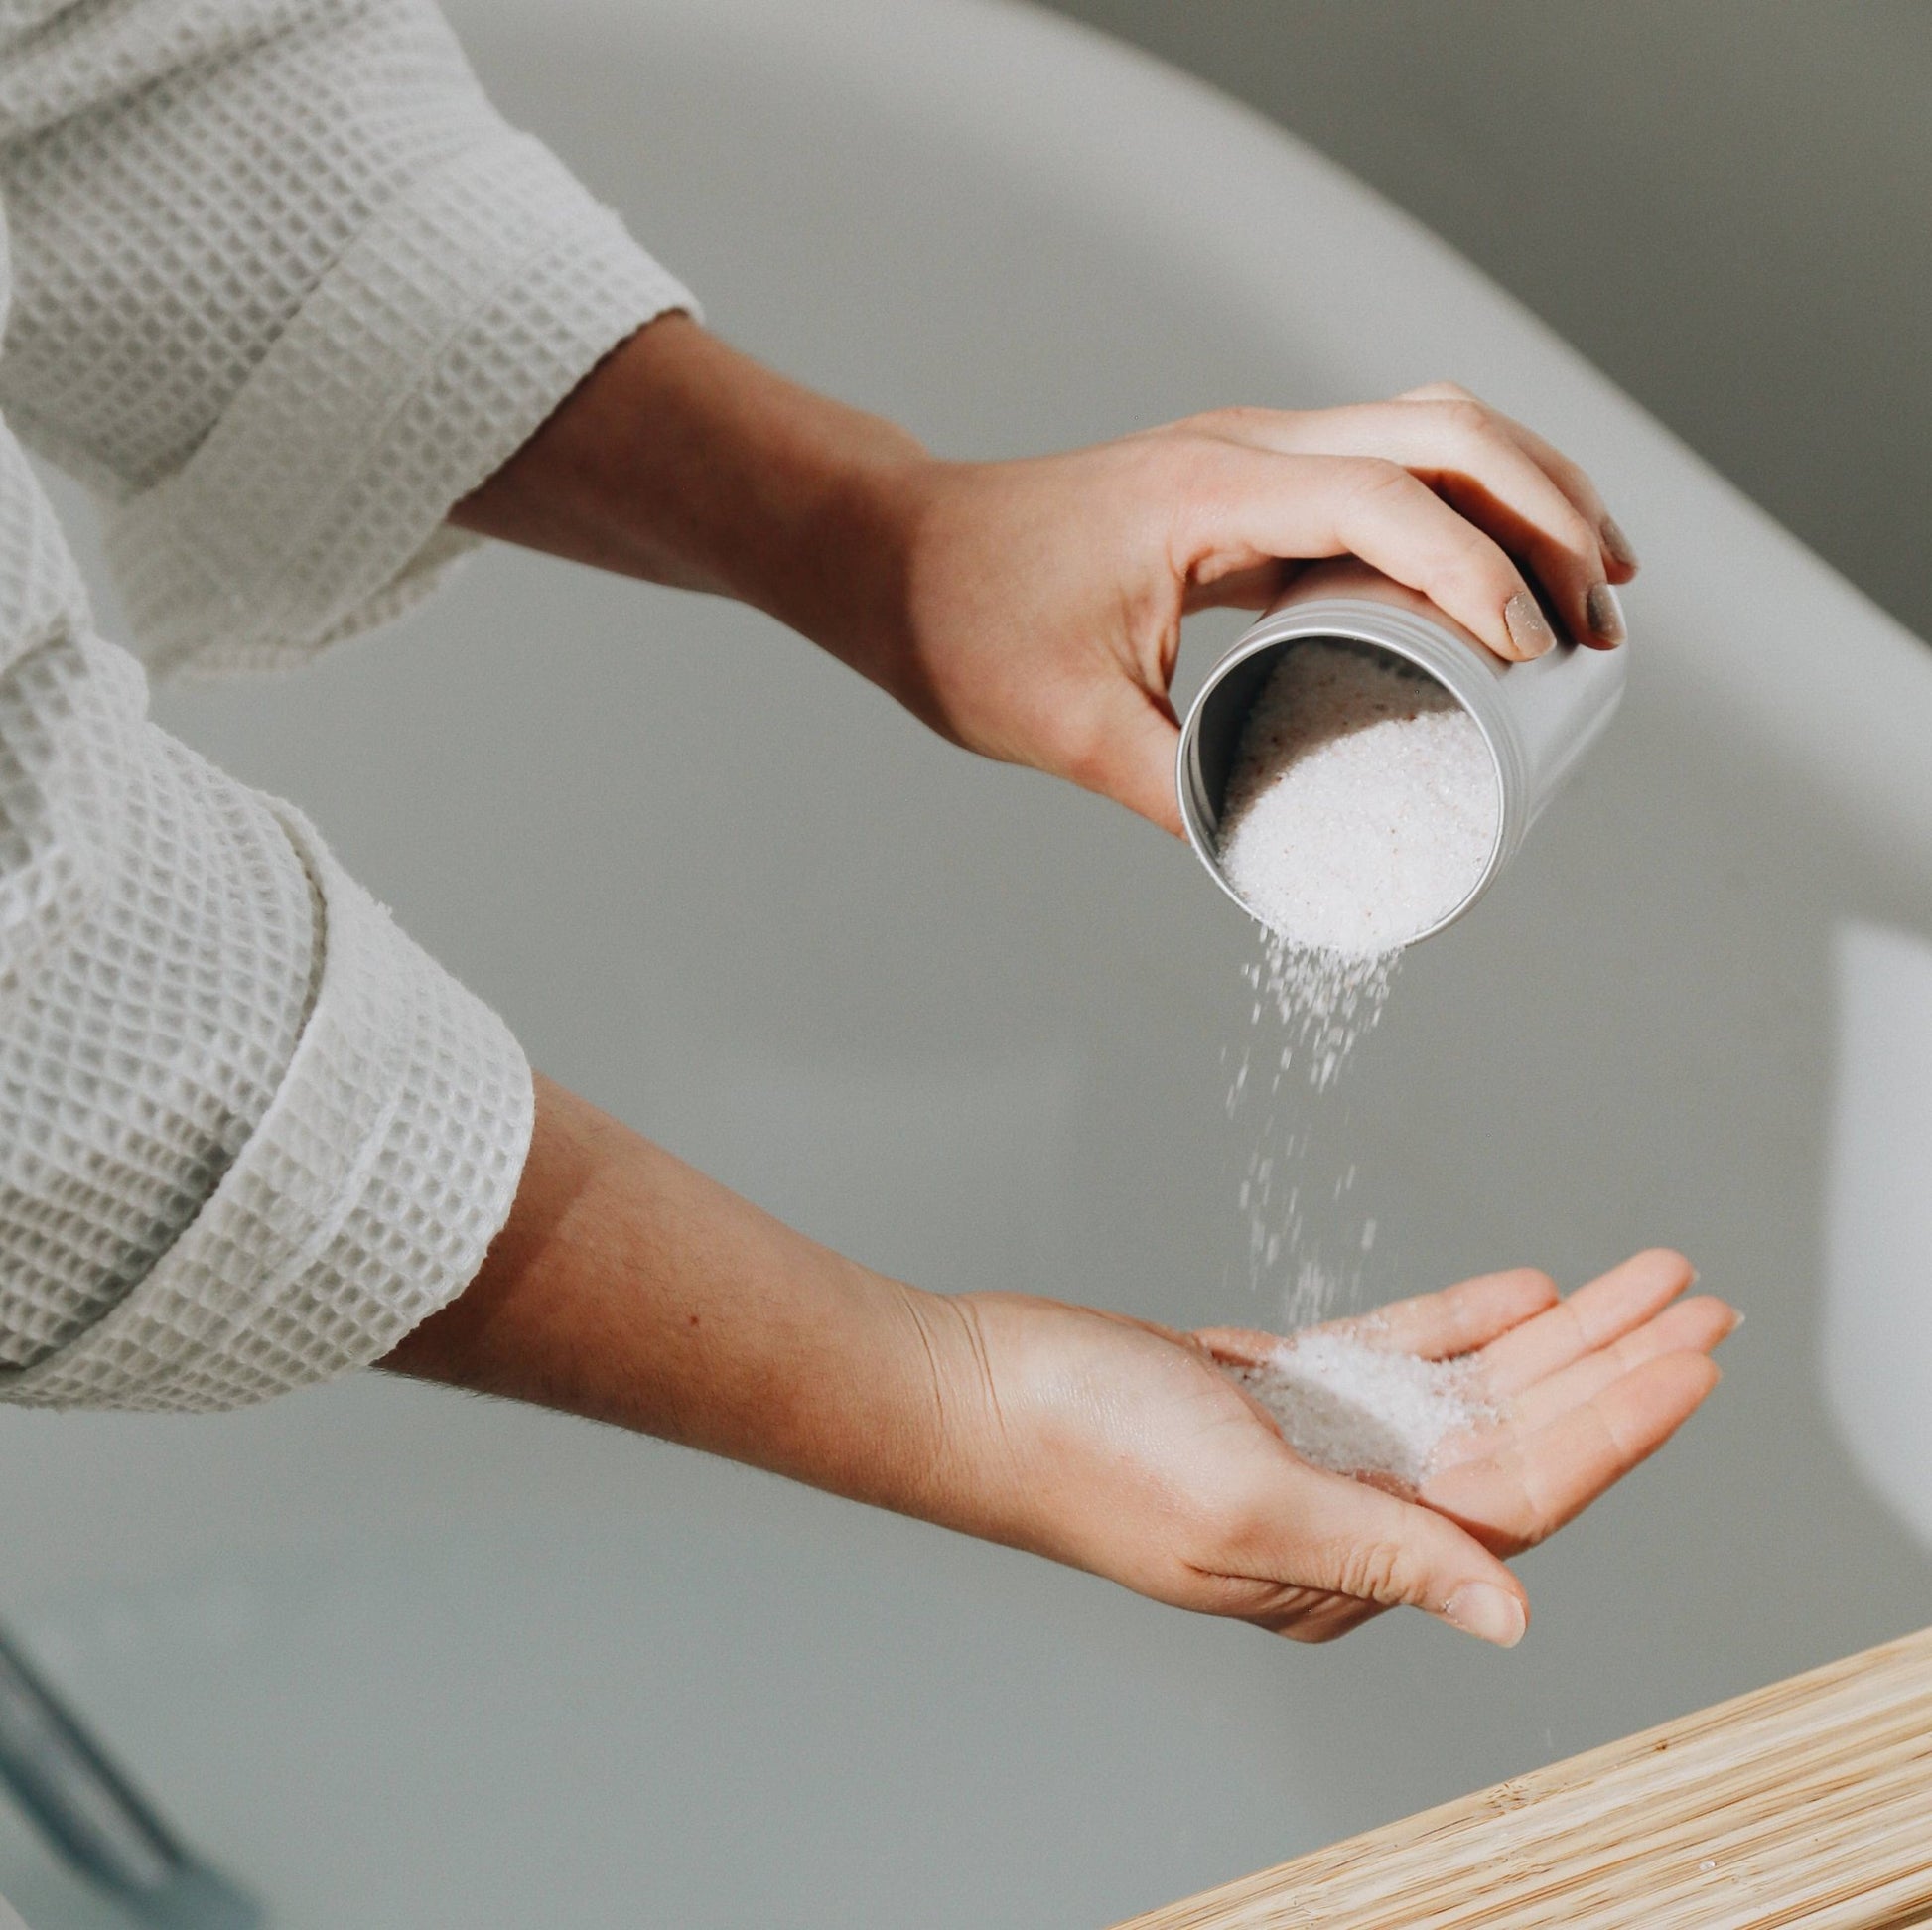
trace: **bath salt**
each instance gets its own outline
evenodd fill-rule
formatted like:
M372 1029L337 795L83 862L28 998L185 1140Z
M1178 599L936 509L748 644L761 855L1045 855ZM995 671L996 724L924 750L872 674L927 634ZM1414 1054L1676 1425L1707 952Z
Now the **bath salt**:
M1235 1064L1227 1099L1228 1117L1235 1118L1249 1092L1264 1020L1279 1024L1278 1043L1269 1047L1273 1067L1253 1084L1267 1110L1239 1188L1239 1205L1248 1222L1248 1274L1255 1290L1284 1263L1287 1277L1285 1312L1292 1326L1314 1324L1328 1315L1343 1291L1358 1284L1362 1260L1373 1244L1373 1221L1362 1223L1344 1255L1320 1251L1314 1228L1331 1222L1357 1177L1353 1163L1327 1186L1311 1159L1311 1128L1283 1098L1283 1086L1296 1067L1317 1092L1332 1086L1357 1043L1376 1024L1389 995L1400 953L1373 959L1344 959L1333 953L1301 951L1266 933L1261 958L1243 970L1254 996L1251 1015L1257 1037Z
M1413 1491L1426 1482L1446 1442L1492 1415L1464 1363L1429 1361L1339 1332L1311 1331L1293 1336L1261 1366L1223 1367L1269 1414L1292 1448L1306 1460L1333 1472L1391 1480Z
M1480 880L1496 836L1501 804L1493 761L1478 725L1441 684L1383 651L1311 641L1286 651L1256 700L1238 745L1223 804L1219 854L1226 877L1253 913L1288 945L1316 959L1305 970L1344 975L1343 964L1382 959L1452 912Z
M1329 949L1309 949L1290 943L1271 931L1264 937L1262 958L1249 972L1257 997L1254 1017L1258 1022L1264 1004L1272 1008L1286 1034L1280 1068L1285 1073L1299 1059L1311 1084L1321 1090L1332 1084L1357 1041L1375 1027L1388 998L1400 958L1399 950L1361 956L1345 955Z

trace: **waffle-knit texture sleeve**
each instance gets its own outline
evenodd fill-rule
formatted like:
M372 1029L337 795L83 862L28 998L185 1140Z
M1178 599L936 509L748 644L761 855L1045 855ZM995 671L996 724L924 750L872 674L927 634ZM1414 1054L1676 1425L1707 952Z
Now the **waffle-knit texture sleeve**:
M513 1198L531 1124L531 1079L501 1020L437 967L341 869L300 814L227 778L147 719L145 674L132 656L95 636L68 551L18 443L0 429L0 1397L31 1404L186 1409L233 1406L369 1363L472 1279Z
M496 116L429 0L0 0L0 184L13 233L14 313L0 369L0 406L22 438L94 485L105 503L107 549L144 659L153 670L208 673L288 665L399 612L474 541L446 524L447 512L515 451L605 353L653 317L693 299L542 146Z
M446 511L517 447L608 349L684 294L538 146L495 119L436 16L414 0L0 0L0 205L12 228L0 250L0 1398L32 1404L193 1409L240 1404L369 1363L470 1281L510 1208L532 1127L529 1067L501 1020L442 971L340 867L298 810L235 783L151 724L141 663L96 635L72 563L13 431L92 481L110 506L110 546L151 660L208 670L291 662L397 610L455 554Z

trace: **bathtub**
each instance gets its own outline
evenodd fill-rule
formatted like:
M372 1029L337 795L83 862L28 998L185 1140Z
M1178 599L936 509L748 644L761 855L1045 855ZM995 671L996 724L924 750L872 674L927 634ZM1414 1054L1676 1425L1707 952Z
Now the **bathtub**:
M1509 1656L1403 1614L1319 1652L1149 1605L1101 1583L590 1425L367 1377L212 1420L0 1414L0 1607L190 1835L305 1930L370 1926L1097 1925L1924 1621L1932 1515L1932 658L1476 273L1323 160L1199 85L1049 16L992 0L460 0L455 17L508 113L542 132L705 297L715 327L778 364L971 456L1067 445L1222 401L1324 404L1455 375L1587 460L1645 555L1624 715L1478 914L1408 959L1386 1017L1313 1126L1323 1159L1357 1166L1333 1233L1377 1219L1364 1287L1378 1296L1528 1261L1574 1284L1640 1244L1680 1244L1747 1314L1720 1394L1666 1453L1524 1567L1538 1619ZM847 673L745 611L497 552L399 631L343 649L297 682L162 691L165 722L246 777L296 798L409 927L509 1017L540 1065L819 1237L927 1286L1031 1288L1184 1323L1274 1318L1276 1287L1252 1281L1235 1193L1259 1121L1225 1113L1255 936L1182 850L1102 802L947 749ZM35 1926L108 1923L0 1813L0 1885ZM1231 627L1202 622L1181 687Z

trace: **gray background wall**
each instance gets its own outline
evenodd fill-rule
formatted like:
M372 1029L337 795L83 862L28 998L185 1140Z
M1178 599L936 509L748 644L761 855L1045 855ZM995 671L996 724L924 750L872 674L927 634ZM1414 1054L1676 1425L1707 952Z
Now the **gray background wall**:
M1049 0L1060 10L1148 48L1259 108L1416 214L1530 307L1844 573L1921 634L1932 634L1932 564L1926 545L1932 475L1932 7L1914 0Z

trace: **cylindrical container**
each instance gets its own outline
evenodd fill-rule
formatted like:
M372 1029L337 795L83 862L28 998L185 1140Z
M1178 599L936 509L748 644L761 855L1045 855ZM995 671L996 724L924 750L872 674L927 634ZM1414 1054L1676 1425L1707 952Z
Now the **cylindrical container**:
M1433 935L1466 912L1516 854L1535 819L1608 723L1624 689L1628 646L1605 651L1577 645L1558 627L1558 645L1535 660L1510 663L1498 657L1426 598L1351 558L1308 568L1211 670L1183 721L1177 764L1180 809L1189 841L1222 890L1253 913L1225 877L1219 854L1221 808L1248 713L1285 652L1307 641L1362 644L1399 656L1443 685L1477 723L1494 762L1500 802L1497 831L1486 863L1471 890L1447 915L1409 941Z

